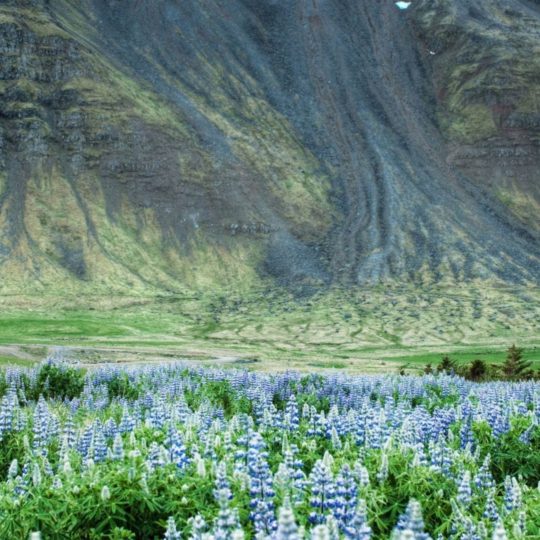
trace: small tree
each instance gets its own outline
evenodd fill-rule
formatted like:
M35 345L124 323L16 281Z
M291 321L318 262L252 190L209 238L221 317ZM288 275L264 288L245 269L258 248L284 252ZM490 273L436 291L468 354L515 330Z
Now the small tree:
M468 378L475 381L481 380L485 377L487 370L487 365L483 360L479 359L475 359L470 365L468 371Z
M433 369L431 363L429 363L425 365L424 369L424 373L428 375L433 373Z
M456 373L457 371L457 365L455 361L451 359L448 355L445 355L437 366L437 370L440 374L440 372L451 373Z
M523 349L516 347L514 343L508 350L506 359L501 369L504 377L510 380L531 379L534 375L532 368L532 362L523 358Z

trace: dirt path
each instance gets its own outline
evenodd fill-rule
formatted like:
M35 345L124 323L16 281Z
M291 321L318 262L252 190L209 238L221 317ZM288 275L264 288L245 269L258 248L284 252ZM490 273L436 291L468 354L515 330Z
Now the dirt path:
M0 356L12 357L23 360L36 360L36 357L28 352L22 350L20 346L16 345L2 345L0 348Z

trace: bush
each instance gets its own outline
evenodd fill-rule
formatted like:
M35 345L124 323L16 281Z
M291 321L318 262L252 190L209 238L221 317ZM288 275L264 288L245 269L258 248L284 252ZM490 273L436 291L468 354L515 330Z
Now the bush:
M111 379L109 379L106 383L109 398L112 399L116 397L120 397L133 400L139 398L139 387L133 383L131 381L126 373L115 374Z
M443 372L449 374L456 373L457 371L457 363L453 360L447 355L445 355L437 367L437 371L440 373Z
M238 394L226 380L211 380L203 383L195 390L185 392L186 401L189 407L193 409L198 408L205 398L213 405L222 408L227 418L239 413L251 413L252 408L251 403L246 396Z
M467 373L467 378L474 381L478 381L483 379L486 375L488 368L486 364L483 360L479 359L475 359L468 368Z
M64 400L65 398L72 399L79 396L82 392L84 387L85 371L79 368L76 368L63 364L48 362L41 365L38 372L35 384L27 394L27 398L37 400L41 394L46 398L51 399L59 399Z

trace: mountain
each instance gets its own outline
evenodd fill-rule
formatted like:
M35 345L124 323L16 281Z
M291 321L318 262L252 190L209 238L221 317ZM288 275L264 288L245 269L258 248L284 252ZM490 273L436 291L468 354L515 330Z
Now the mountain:
M0 8L0 292L5 294L180 291L199 288L246 287L261 283L359 286L389 282L434 283L490 282L538 285L540 269L540 2L530 0L415 0L403 11L389 0L3 0Z

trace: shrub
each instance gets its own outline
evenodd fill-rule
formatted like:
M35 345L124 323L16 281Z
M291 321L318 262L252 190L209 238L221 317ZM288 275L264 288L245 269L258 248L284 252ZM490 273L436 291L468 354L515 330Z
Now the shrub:
M84 387L85 372L81 369L64 364L47 361L40 366L35 383L27 395L31 399L37 400L40 395L50 399L72 399L79 396L82 392Z
M481 380L485 377L488 370L486 363L480 359L475 359L469 366L467 372L467 377L471 380L477 381Z
M111 379L108 380L106 384L108 391L109 398L112 399L116 397L120 397L133 400L139 398L139 390L138 386L131 382L131 381L126 373L115 374Z
M215 406L221 407L228 418L238 413L251 413L251 403L244 395L240 395L233 389L228 381L224 380L210 380L205 382L194 390L186 391L185 394L187 404L193 409L198 408L204 399L207 399Z
M437 367L437 371L440 373L443 372L449 374L457 372L457 363L453 360L446 354L441 360Z

